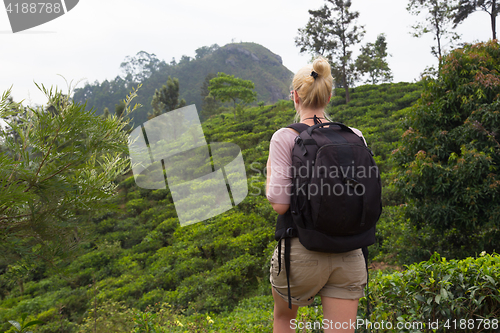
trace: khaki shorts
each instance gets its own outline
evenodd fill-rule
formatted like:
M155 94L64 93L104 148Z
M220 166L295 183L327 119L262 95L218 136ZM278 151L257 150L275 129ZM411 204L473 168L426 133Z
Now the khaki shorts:
M307 250L300 242L298 238L291 238L290 267L290 282L291 300L294 305L305 306L313 303L315 295L344 299L358 299L364 296L364 288L366 284L367 276L365 261L361 249L343 253L326 253ZM284 255L284 241L282 241L281 257L281 271L278 276L278 248L277 245L271 260L270 281L274 290L288 303L288 294Z

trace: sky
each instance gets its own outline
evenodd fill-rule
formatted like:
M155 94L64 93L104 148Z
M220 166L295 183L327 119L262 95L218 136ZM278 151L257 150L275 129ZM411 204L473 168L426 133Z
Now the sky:
M24 100L24 105L44 104L47 100L34 83L57 87L65 92L69 90L67 82L78 88L89 82L111 80L121 73L120 66L126 56L133 56L140 51L152 52L160 59L169 62L173 57L178 61L182 55L194 57L197 48L214 44L221 46L233 42L254 42L262 45L282 57L284 65L294 73L308 62L310 55L300 53L294 41L299 29L305 26L310 17L308 10L321 8L326 1L320 0L299 1L295 0L231 0L185 0L181 1L161 0L81 0L73 9L55 20L22 32L12 33L6 11L0 8L0 94L12 86L12 95L16 101ZM430 35L420 38L411 37L411 26L418 18L409 14L406 10L407 0L353 0L352 9L360 12L357 23L365 27L366 33L360 45L375 41L379 34L386 33L389 57L389 65L393 72L394 82L415 82L426 67L438 64L436 59L430 53L430 47L435 43ZM461 34L464 42L487 41L491 36L488 13L476 12L455 30Z

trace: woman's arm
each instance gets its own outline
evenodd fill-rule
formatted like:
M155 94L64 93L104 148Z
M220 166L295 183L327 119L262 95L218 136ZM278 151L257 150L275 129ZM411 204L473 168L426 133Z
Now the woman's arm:
M286 213L286 212L289 208L289 204L282 204L274 203L270 202L273 208L278 214L282 215ZM266 193L268 193L271 176L271 170L270 159L268 159L266 167L266 175L267 173L266 182Z

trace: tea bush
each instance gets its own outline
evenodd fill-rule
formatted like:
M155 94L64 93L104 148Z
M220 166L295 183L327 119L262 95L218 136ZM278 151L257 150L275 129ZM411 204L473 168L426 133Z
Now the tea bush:
M388 274L378 271L373 277L370 283L373 312L370 318L371 322L389 321L395 325L398 321L425 323L439 321L440 327L436 332L454 331L465 332L496 332L492 325L489 330L484 326L478 327L482 320L490 319L490 326L495 319L498 327L500 316L500 257L497 253L492 255L483 253L481 257L461 260L448 260L435 253L430 260L408 265L404 271ZM473 330L468 326L473 320L475 324ZM449 330L444 327L445 323L450 325ZM453 329L454 322L458 324L457 329ZM465 323L467 327L460 327L460 323ZM400 332L399 329L392 332Z
M207 142L233 142L241 148L248 180L249 194L245 200L227 212L203 222L180 228L170 190L148 190L138 188L131 173L118 177L119 191L114 200L117 210L92 217L92 229L82 247L83 254L56 273L39 266L13 276L14 268L0 264L0 331L11 328L7 321L19 319L23 311L30 311L33 317L41 316L46 324L33 328L38 332L59 332L62 326L64 332L75 333L77 325L91 325L96 317L102 317L101 327L112 327L113 320L104 309L115 306L121 314L125 308L137 311L127 315L131 322L136 318L137 326L129 328L138 332L149 324L158 332L193 331L200 331L269 332L272 322L272 299L269 278L269 259L274 249L274 226L277 215L269 204L264 193L266 165L270 138L275 131L293 122L295 113L292 101L281 101L272 105L247 108L235 115L219 114L202 123ZM344 100L330 112L334 121L342 121L363 131L369 144L375 149L385 182L392 163L387 159L401 131L396 124L405 112L398 109L396 100L403 99L406 104L421 90L420 84L400 84L357 87L351 103L346 105ZM399 235L405 231L394 227L400 223L400 213L387 214L379 241L384 245L371 252L382 260L393 252L393 243L405 246ZM321 306L316 304L311 307L301 309L301 318L320 318ZM153 304L169 301L170 307L164 309L165 316L161 316ZM392 205L399 205L398 197L394 195L387 201ZM97 304L97 315L88 316Z
M366 318L366 297L361 298L357 319L359 324L357 332L421 332L425 331L440 332L498 332L500 311L500 297L499 293L500 279L500 256L496 254L484 254L476 258L468 258L464 260L448 260L435 253L430 260L410 265L403 271L376 271L371 274L369 295L372 313ZM184 313L167 304L156 306L136 315L148 321L158 332L268 332L272 331L273 311L273 299L271 295L251 297L241 300L232 309L220 312L201 313L193 308L190 314ZM296 332L305 332L298 323L309 323L321 326L323 318L320 298L316 297L314 302L309 306L299 308L296 320ZM197 281L191 280L198 291L203 291L210 283L203 283L201 279ZM439 328L431 329L429 322L439 322ZM216 296L206 302L217 302L217 295L212 295L213 289L207 296ZM382 321L386 323L385 329L380 330L375 329ZM225 289L217 286L216 290L230 292L228 285ZM405 325L412 324L416 329L404 329ZM313 329L305 331L320 333L323 329ZM367 329L367 323L372 323L372 329ZM397 328L398 322L402 328ZM420 328L415 323L422 324Z

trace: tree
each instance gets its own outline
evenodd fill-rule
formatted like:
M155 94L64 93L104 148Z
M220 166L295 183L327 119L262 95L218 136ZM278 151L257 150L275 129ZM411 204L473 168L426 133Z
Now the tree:
M10 91L5 92L0 100L0 117L15 117L19 121L7 123L11 130L18 134L18 141L4 131L0 133L4 142L4 151L0 153L0 253L12 262L22 260L24 264L42 259L49 262L55 258L62 258L70 256L85 237L86 230L92 217L117 209L109 200L115 195L117 185L113 183L117 176L129 171L128 150L128 133L122 130L129 122L116 116L104 119L96 116L94 111L86 111L83 106L72 101L60 92L48 90L42 85L40 88L46 95L55 112L49 112L41 108L14 108L9 107L8 99ZM135 90L125 101L126 116L134 110L130 108L131 99L136 96Z
M104 111L102 117L104 118L108 118L110 114L109 111L110 110L106 107L105 106Z
M249 80L244 80L240 78L235 78L234 75L229 75L222 72L219 72L216 77L210 80L208 88L211 96L222 102L233 101L234 108L236 108L236 100L240 100L244 103L251 103L257 99L257 93L252 90L256 87L253 82Z
M124 101L121 101L117 104L115 104L115 113L116 117L121 118L123 116L126 106Z
M396 183L405 197L407 203L406 216L414 227L421 232L412 236L415 241L415 248L424 249L429 256L434 250L448 257L464 257L484 250L489 252L500 249L500 101L498 97L500 93L500 46L495 40L484 44L468 45L445 56L439 78L424 78L424 91L403 124L407 130L403 135L401 146L392 153L399 167Z
M20 118L20 114L24 114L28 111L19 103L16 103L8 90L9 94L6 94L5 97L0 105L4 110L4 113L0 117L2 120L8 124L18 124L21 122ZM7 125L4 130L0 125L0 134L1 132L0 140L3 145L5 138L10 137L15 141L20 140L20 136L16 131L12 130L12 127ZM2 146L0 146L0 154L2 151Z
M192 62L192 58L188 56L184 55L182 55L180 60L179 61L178 65L181 65L189 63L191 60Z
M333 74L334 78L340 78L342 85L345 89L346 93L346 102L350 101L349 88L355 80L355 67L352 58L352 51L349 49L354 45L358 44L364 35L364 27L355 25L355 20L359 17L359 12L350 12L351 0L327 0L327 3L320 10L309 10L310 18L305 28L299 29L299 34L295 41L296 45L300 48L300 53L309 52L314 55L320 54L331 62ZM336 12L336 16L332 15Z
M453 15L454 15L454 24L453 28L456 28L456 26L467 18L471 14L479 9L486 12L490 15L491 28L492 32L492 39L496 39L496 17L500 12L500 1L496 0L459 0L459 4L455 7Z
M418 38L427 33L431 33L438 46L431 46L431 54L438 58L439 63L439 67L441 67L441 60L445 49L444 47L447 40L448 46L452 48L452 43L461 37L456 33L451 31L451 24L453 20L453 8L449 0L410 0L407 9L412 15L419 15L424 11L428 13L422 21L413 26L413 36Z
M392 74L386 59L388 55L387 52L387 44L385 34L379 34L375 43L368 43L361 48L361 52L356 61L356 69L362 74L368 74L369 78L367 82L371 81L372 84L376 84L380 81L383 82L388 82L392 80Z
M202 58L212 53L220 48L218 44L214 44L210 46L204 46L199 48L195 50L196 55L195 58L197 60Z
M203 120L208 119L212 115L216 113L219 104L215 98L210 94L209 87L210 80L216 77L216 74L210 73L206 76L202 85L200 94L203 100L202 105L202 109L200 115Z
M138 82L143 82L148 78L154 73L158 71L163 67L166 66L165 62L158 59L155 54L150 54L144 51L140 51L133 57L127 56L124 62L121 63L120 68L124 73L124 77L127 81Z
M179 80L176 78L171 79L170 75L167 80L167 84L162 86L160 90L156 89L151 103L153 110L153 114L147 118L150 119L159 115L165 112L172 111L178 108L180 108L186 105L186 101L182 98L179 102Z

